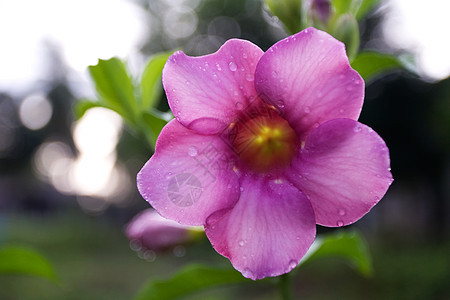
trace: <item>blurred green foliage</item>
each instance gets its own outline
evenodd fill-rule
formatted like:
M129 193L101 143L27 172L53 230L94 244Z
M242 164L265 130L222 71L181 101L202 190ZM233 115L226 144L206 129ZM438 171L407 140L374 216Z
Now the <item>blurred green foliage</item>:
M57 277L55 271L49 262L40 254L34 250L24 246L15 246L9 245L0 247L0 274L3 275L13 274L26 275L30 275L45 278L57 282Z

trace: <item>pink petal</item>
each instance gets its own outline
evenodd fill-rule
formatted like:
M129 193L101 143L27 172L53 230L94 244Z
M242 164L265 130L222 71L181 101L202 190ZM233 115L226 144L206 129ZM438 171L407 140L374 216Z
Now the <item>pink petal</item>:
M335 119L325 123L311 132L299 154L292 164L293 169L287 173L289 180L295 184L309 198L314 209L317 224L334 227L353 223L363 216L383 197L393 180L390 171L390 162L388 149L382 139L369 127L350 119Z
M262 178L254 178L244 176L241 185L243 189L239 200L234 208L215 213L207 219L205 231L216 251L229 258L234 267L246 277L256 280L269 276L277 276L288 272L295 267L313 242L315 235L315 223L314 214L310 204L306 197L296 188L282 179L275 181Z
M275 44L262 56L257 66L255 77L255 83L256 89L261 99L277 107L297 132L301 140L305 139L309 131L327 120L338 118L348 118L357 120L361 110L364 96L364 82L358 73L350 67L343 43L335 39L327 33L312 28L308 28Z
M233 154L218 136L204 136L187 129L177 121L173 120L164 127L157 141L155 154L144 166L137 176L138 189L143 197L164 217L188 225L203 225L207 217L215 211L234 206L239 196L239 185L237 176L232 169L234 163Z
M199 57L189 57L180 51L173 54L167 62L163 70L162 78L169 104L174 115L183 125L197 132L205 134L211 134L220 132L234 120L239 110L243 109L256 98L256 92L254 88L254 74L257 63L263 52L260 48L248 41L233 39L226 42L216 53Z

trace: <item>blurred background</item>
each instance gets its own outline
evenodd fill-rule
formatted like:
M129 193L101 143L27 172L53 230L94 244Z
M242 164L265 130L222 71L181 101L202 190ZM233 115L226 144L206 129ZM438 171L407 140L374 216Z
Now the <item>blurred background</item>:
M148 278L169 276L182 266L194 261L229 264L215 252L207 241L160 255L144 255L131 246L124 233L125 226L135 214L149 207L136 191L135 175L153 152L143 140L135 137L124 125L122 119L112 111L100 108L91 109L79 120L75 120L73 106L80 99L96 99L96 93L87 71L87 66L97 64L97 60L117 56L127 61L127 68L137 81L148 58L157 52L181 49L190 55L202 55L216 51L228 38L248 39L264 50L287 35L278 19L270 15L260 0L44 0L0 0L0 245L12 244L28 246L39 251L52 263L61 282L57 284L38 278L15 275L0 275L0 299L130 299ZM361 47L398 55L411 54L416 60L417 74L397 71L366 83L366 98L360 121L370 126L382 136L390 149L394 182L385 197L371 212L355 225L367 239L373 259L374 277L362 278L340 261L328 260L308 264L301 268L295 278L295 296L310 299L449 299L450 266L450 73L449 2L444 0L416 1L390 0L382 3L360 23ZM200 299L228 299L232 297L255 299L277 299L276 291L256 284L254 288L231 287L209 291ZM163 96L159 107L163 110L168 108Z

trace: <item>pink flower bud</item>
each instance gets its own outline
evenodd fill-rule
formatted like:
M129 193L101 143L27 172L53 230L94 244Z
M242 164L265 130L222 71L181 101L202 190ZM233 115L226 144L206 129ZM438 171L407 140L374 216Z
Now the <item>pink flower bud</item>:
M141 247L147 250L152 250L156 252L164 251L178 245L184 244L192 240L193 236L190 231L193 227L182 225L176 222L162 217L153 209L147 209L135 216L128 225L126 229L126 234L130 241L136 243Z

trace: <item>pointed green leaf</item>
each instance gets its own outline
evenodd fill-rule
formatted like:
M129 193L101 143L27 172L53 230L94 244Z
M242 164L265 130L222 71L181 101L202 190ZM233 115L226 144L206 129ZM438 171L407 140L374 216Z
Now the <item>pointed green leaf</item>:
M3 246L0 250L0 274L14 274L31 275L45 278L56 282L56 275L50 263L42 256L33 250L26 247L18 246Z
M141 82L141 110L146 111L150 108L155 106L160 97L162 91L161 76L162 70L168 58L173 52L168 52L164 53L161 53L154 56L150 59L142 75Z
M137 113L137 106L134 94L134 88L130 77L127 72L125 65L120 59L115 57L108 60L99 60L98 64L94 66L89 66L90 73L100 97L100 103L112 109L117 112L126 119L133 120Z
M370 276L372 273L372 264L370 255L367 244L361 235L356 232L343 232L341 231L336 234L332 234L317 238L310 250L300 263L301 264L322 258L331 257L338 257L343 259L364 276Z
M182 270L170 279L164 280L152 280L143 286L135 300L164 300L179 299L210 288L231 284L239 283L252 282L251 280L244 277L237 271L233 269L219 269L198 265L190 265Z
M392 55L388 54L384 54L372 51L366 51L358 54L356 58L352 61L352 67L363 77L365 81L369 81L380 75L384 73L391 72L397 69L405 69L409 71L414 72L414 68L413 64L410 60L398 58Z

